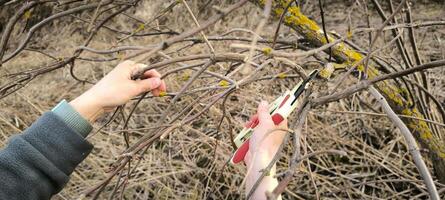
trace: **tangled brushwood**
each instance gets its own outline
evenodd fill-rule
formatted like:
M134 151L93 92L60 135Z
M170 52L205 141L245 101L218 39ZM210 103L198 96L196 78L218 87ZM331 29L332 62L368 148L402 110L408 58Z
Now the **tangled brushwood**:
M161 72L169 90L155 98L149 93L143 94L99 121L89 139L95 146L94 151L76 170L67 186L55 199L242 199L252 192L243 188L246 167L227 164L235 148L233 139L254 111L260 99L271 101L304 78L315 68L321 72L304 93L300 105L289 119L290 131L275 158L279 184L267 197L274 200L281 193L284 199L445 199L445 193L445 26L445 2L440 0L354 0L343 1L333 0L306 1L284 0L79 0L0 0L0 140L3 147L10 136L27 128L35 119L62 99L72 99L87 89L120 62L129 59L148 65L133 77L138 78L145 70L156 69Z

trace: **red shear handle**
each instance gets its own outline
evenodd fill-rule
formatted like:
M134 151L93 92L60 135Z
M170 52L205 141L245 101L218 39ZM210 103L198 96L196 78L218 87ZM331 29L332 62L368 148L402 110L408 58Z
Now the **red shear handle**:
M247 153L249 149L249 143L250 139L247 139L236 151L233 156L231 160L232 164L236 164L244 160L245 156ZM275 113L272 117L272 119L275 125L279 125L284 119L279 113ZM255 128L258 123L257 123L251 128Z
M247 139L236 151L233 156L231 160L232 163L235 164L236 164L244 160L244 158L247 153L249 149L249 139Z
M279 113L275 113L272 117L272 119L275 125L279 125L284 119Z

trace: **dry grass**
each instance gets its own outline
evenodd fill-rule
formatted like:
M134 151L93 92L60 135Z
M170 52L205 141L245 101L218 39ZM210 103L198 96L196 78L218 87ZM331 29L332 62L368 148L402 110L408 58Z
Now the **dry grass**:
M294 180L288 187L284 195L285 199L313 199L319 197L323 199L404 199L408 198L425 199L428 193L408 152L402 136L386 117L366 114L356 112L381 112L371 97L364 91L341 101L312 109L305 124L302 139L303 153L331 149L345 150L349 155L345 157L322 155L305 160L298 169ZM167 137L150 146L122 194L125 199L241 199L245 192L241 184L246 169L243 165L225 166L232 153L229 134L236 134L255 109L259 99L272 100L284 90L296 83L298 79L273 79L255 82L235 91L225 104L225 111L230 114L223 122L219 133L217 127L223 113L223 107L220 101L192 123L175 130ZM24 88L0 100L0 146L4 146L9 136L25 129L39 116L63 99L72 99L87 89L90 85L80 83L70 77L68 66L37 77ZM76 199L89 188L105 178L115 160L125 149L125 144L121 131L124 117L118 116L116 120L88 140L95 145L94 151L76 170L67 186L55 199ZM58 57L67 57L86 39L85 24L73 18L66 18L46 27L33 38L32 47L42 47L43 51ZM149 132L150 128L158 125L157 120L170 101L171 97L147 98L139 106L129 122L131 143ZM329 1L326 11L326 27L342 35L346 35L348 15L350 11L352 27L364 27L367 23L353 2ZM209 36L218 35L234 28L254 30L260 19L261 10L250 3L204 32ZM416 29L420 50L424 60L445 59L445 32L442 26ZM18 72L47 64L52 60L36 52L25 51L0 68L0 75ZM76 61L75 73L78 77L95 82L119 62L96 62ZM413 4L414 19L420 21L445 20L444 4L432 1L424 1ZM165 25L179 32L190 29L194 24L184 7L179 5L161 21L159 25ZM148 20L170 1L146 0L128 13L141 19ZM443 103L445 99L445 71L441 68L428 73L430 92ZM118 34L102 29L89 47L97 49L109 49L116 42ZM174 57L187 54L209 53L205 44L198 44L183 51L175 52L186 44L182 43L171 47L164 52ZM132 37L120 44L144 46L158 43L169 36L153 36L149 37ZM184 83L187 75L192 74L192 70L174 74L166 79L170 91L178 91ZM126 16L119 16L107 25L122 30L134 30L138 23ZM169 118L201 95L197 93L184 96L173 108ZM378 54L394 64L402 63L394 46ZM260 75L274 75L291 70L285 66L276 64L261 71ZM202 78L193 84L192 88L217 85L218 80L214 78ZM274 20L267 24L261 36L268 39L272 38L277 24ZM279 173L285 170L293 149L290 144L279 164ZM304 12L318 21L320 19L317 4L309 3ZM226 52L231 41L212 41L217 52ZM294 40L299 37L292 31L282 26L280 38ZM353 41L367 48L367 34L353 35ZM335 77L330 81L319 80L317 86L320 90L330 88L336 81ZM211 69L224 75L229 68L228 63L223 63L222 67L215 65ZM207 10L197 17L202 22L214 13L208 5ZM106 199L113 189L115 178L99 199ZM195 14L204 1L191 1L190 4ZM207 95L196 109L200 110L210 101L211 95ZM382 22L377 15L373 15L371 24L376 27ZM97 131L107 120L109 115L94 125ZM234 32L232 36L251 37L247 32ZM445 197L445 186L438 184L438 191ZM102 56L86 52L80 57L100 57ZM133 102L126 106L125 115L129 114ZM224 8L232 2L215 3ZM10 80L2 76L0 86ZM15 36L11 41L20 41L23 36ZM302 64L314 59L308 58L297 62ZM81 16L89 20L92 13ZM239 80L243 76L239 74L232 78ZM164 72L178 65L170 65ZM295 120L290 118L290 129ZM385 41L391 36L388 31ZM12 42L11 48L18 44Z

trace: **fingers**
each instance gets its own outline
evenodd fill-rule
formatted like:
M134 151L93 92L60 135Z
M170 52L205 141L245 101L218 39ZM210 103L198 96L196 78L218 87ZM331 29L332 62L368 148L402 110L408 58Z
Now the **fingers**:
M166 85L164 81L162 79L161 81L161 85L157 88L153 90L152 89L152 94L155 96L160 96L161 92L166 92Z
M148 67L147 65L141 63L137 63L133 61L129 60L126 60L120 63L119 63L115 69L116 70L118 70L121 74L123 73L129 76L130 77L137 74L142 71ZM159 76L160 78L160 74L156 72ZM152 76L148 76L146 78L150 77ZM153 73L152 71L151 73Z
M151 91L154 96L159 96L160 92L165 90L166 89L162 90L161 89L162 84L164 89L165 87L165 83L159 78L161 78L161 74L157 71L154 69L152 69L144 72L142 77L143 79L138 81L142 88L143 93L144 92ZM146 65L142 64L138 64L138 69L142 69L146 67Z
M146 65L134 62L134 61L129 60L125 60L117 65L112 72L109 73L114 74L118 74L117 76L126 78L131 79L131 77L135 74L141 69L145 67L146 67Z
M119 63L117 67L122 68L124 67L127 68L130 66L132 66L136 64L134 61L128 60L126 60L124 61L120 63Z
M161 81L160 79L162 75L156 70L154 69L153 69L145 71L142 75L142 80L137 80L135 81L137 85L137 86L141 93L151 91L154 96L159 96L161 92L165 92L167 88L165 83L162 79ZM141 63L137 63L133 61L129 60L126 60L121 63L116 67L121 70L126 70L131 73L130 74L130 78L132 74L136 73L140 70L142 70L148 66L146 65Z
M167 87L165 81L162 80L161 83L160 87L158 89L161 91L166 92L167 91Z
M265 123L272 122L273 124L271 116L269 113L269 105L267 101L261 101L261 102L258 107L257 112L260 123Z
M160 79L161 75L158 71L154 70L156 69L150 69L152 70L145 71L143 75L143 79L144 78L159 77Z
M152 94L155 96L159 96L161 92L165 92L166 90L166 85L164 81L161 81L161 83L159 87L152 90ZM144 72L143 76L144 78L159 77L160 79L161 75L158 71L157 71L154 69L152 69L145 72Z
M126 71L130 73L134 71L136 71L137 67L138 67L136 62L130 60L126 60L120 63L116 66L115 70L124 71Z
M139 87L141 91L141 93L151 91L159 87L160 87L161 83L161 79L160 81L159 77L152 77L154 78L150 78L141 80L137 80L136 83Z

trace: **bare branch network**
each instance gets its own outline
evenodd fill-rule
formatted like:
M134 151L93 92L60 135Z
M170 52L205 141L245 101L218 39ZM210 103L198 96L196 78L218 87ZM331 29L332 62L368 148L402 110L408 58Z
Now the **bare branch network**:
M88 139L97 144L95 152L74 174L68 187L59 194L59 198L100 199L144 199L151 198L232 199L249 198L261 180L249 192L243 189L245 170L243 166L231 166L227 164L234 149L233 138L241 128L241 124L253 113L260 99L272 100L283 91L306 77L306 72L317 69L322 71L304 95L304 100L290 120L290 129L274 160L263 172L263 178L277 162L280 183L267 197L275 200L281 193L284 199L367 198L445 198L445 112L444 107L445 25L445 5L439 1L388 1L368 0L346 1L241 0L237 1L135 0L66 1L52 0L0 1L0 105L5 108L0 114L1 137L7 138L14 132L21 131L32 118L52 103L64 98L69 99L89 87L119 62L128 58L148 65L133 76L137 80L143 72L152 69L160 70L170 89L156 98L146 92L102 120Z

